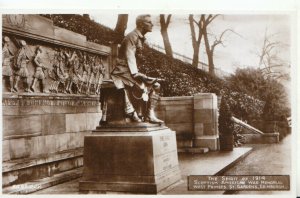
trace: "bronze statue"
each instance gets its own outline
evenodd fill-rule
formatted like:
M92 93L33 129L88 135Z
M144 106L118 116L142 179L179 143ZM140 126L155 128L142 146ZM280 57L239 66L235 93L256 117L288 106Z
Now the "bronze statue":
M136 18L136 28L125 37L122 42L120 47L118 60L117 65L112 72L112 78L117 89L124 89L125 109L126 117L130 118L134 122L140 122L142 121L134 108L129 96L132 92L133 89L138 89L142 91L142 95L141 99L146 103L146 112L144 112L144 117L145 121L152 123L158 123L160 124L164 122L155 116L154 109L156 105L155 94L159 93L160 87L159 81L162 79L151 78L139 72L137 65L138 59L141 59L143 46L145 39L145 34L152 31L153 24L152 24L150 15L141 15Z
M11 61L13 58L14 57L12 52L9 49L9 44L10 40L9 37L5 36L3 40L4 40L4 45L2 51L2 75L5 80L8 79L10 83L10 87L9 88L10 92L15 92L18 90L14 90L13 87L13 72L11 64Z

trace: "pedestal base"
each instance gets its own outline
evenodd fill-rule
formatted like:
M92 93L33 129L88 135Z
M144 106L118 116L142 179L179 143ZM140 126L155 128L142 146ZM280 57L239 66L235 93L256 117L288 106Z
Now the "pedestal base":
M180 180L181 176L179 168L175 132L164 126L144 125L138 124L131 127L126 126L118 132L116 126L111 126L112 132L108 131L109 126L99 127L94 131L92 135L85 136L84 145L84 166L83 177L79 184L80 191L104 191L122 192L151 194L155 194Z

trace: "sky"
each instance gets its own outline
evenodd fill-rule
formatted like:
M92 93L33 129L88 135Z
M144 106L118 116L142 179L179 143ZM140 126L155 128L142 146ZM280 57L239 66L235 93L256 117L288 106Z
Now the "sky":
M209 25L210 41L212 43L215 37L220 35L225 29L231 29L237 33L227 32L224 36L224 46L220 45L216 47L214 59L216 67L221 69L226 72L233 73L237 67L246 67L248 66L257 67L259 62L258 52L261 50L266 31L267 31L267 35L276 34L272 39L273 40L281 43L280 48L278 45L279 55L289 66L290 62L291 22L290 16L285 14L271 15L239 15L235 15L223 14L225 15L220 15ZM182 15L176 15L172 14L171 22L168 29L170 41L174 52L190 57L193 55L193 50L191 40L191 34L188 19L188 14ZM163 46L163 41L160 32L159 16L155 14L151 16L154 24L153 32L146 34L147 41L148 43ZM92 19L100 23L109 27L114 28L117 20L117 14L93 14L90 15ZM126 32L127 33L131 31L135 28L135 19L138 14L129 14L128 26ZM207 63L207 58L203 46L201 46L200 58L202 62ZM194 18L199 20L199 15L195 14Z

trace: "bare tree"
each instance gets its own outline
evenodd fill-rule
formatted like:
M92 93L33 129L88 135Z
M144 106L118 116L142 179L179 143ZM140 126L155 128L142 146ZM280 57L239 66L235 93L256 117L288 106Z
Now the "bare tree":
M287 63L279 57L280 51L284 50L284 45L282 42L276 41L275 36L279 33L272 34L268 34L266 29L265 33L262 47L259 53L257 53L257 54L259 58L259 64L258 62L259 67L266 77L270 77L274 79L281 79L279 78L287 79L289 78L289 74L290 73L285 70L290 68L290 64Z
M192 66L197 67L198 67L199 59L199 54L201 41L203 34L203 18L204 18L202 14L199 20L200 21L196 21L193 14L190 14L189 17L189 23L191 32L192 40L192 44L194 52L193 53L193 57ZM196 39L196 32L194 23L195 24L198 26L198 36Z
M164 14L160 14L160 18L161 34L163 39L166 55L172 57L173 59L173 53L171 45L169 40L168 31L167 32L168 28L168 27L170 23L171 17L173 15L169 14L167 17L167 19L165 19L165 15Z
M125 32L125 31L127 28L128 18L128 14L119 14L118 17L117 23L114 30L116 33L120 35L120 39L119 39L115 42L119 43L121 42L124 36Z
M214 66L214 59L213 61L214 50L217 45L222 44L222 38L224 34L227 31L224 31L218 39L216 37L216 39L212 45L210 47L209 38L208 40L208 35L207 26L219 15L211 15L211 14L206 17L205 15L201 15L203 16L203 22L202 28L204 39L206 52L208 60L209 69L209 73L212 75L215 75Z

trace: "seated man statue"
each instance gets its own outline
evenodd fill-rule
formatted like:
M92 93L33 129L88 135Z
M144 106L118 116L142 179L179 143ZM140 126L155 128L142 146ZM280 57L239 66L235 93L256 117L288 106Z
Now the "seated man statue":
M136 18L136 28L125 37L122 42L120 48L116 67L114 69L112 72L112 78L117 89L124 89L125 109L125 115L133 122L140 122L142 121L139 117L133 106L131 101L129 95L133 89L138 87L143 93L141 97L146 104L145 121L152 123L156 123L160 124L164 122L155 116L154 110L155 106L154 94L158 94L160 87L159 81L162 79L152 78L147 76L141 73L139 73L137 65L137 59L141 58L143 45L145 40L145 34L152 31L153 24L152 24L150 15L141 15Z

